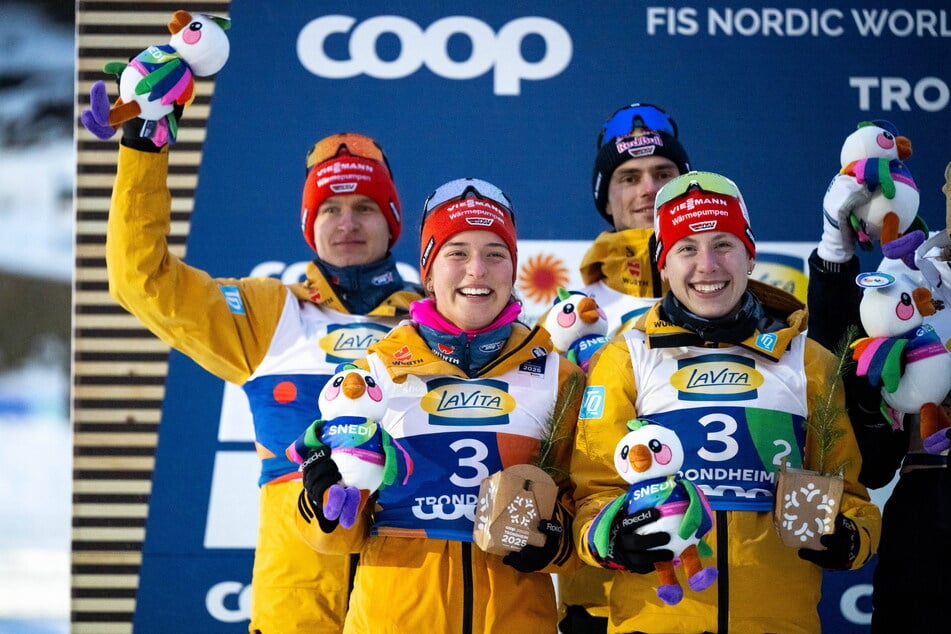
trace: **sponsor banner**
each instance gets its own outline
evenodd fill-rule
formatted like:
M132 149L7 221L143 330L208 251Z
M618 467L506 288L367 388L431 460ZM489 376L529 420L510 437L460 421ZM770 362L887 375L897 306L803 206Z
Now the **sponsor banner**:
M951 126L951 75L946 64L951 15L943 0L821 3L676 3L459 3L428 6L400 1L293 3L271 12L248 0L232 0L231 59L217 76L188 245L188 262L218 276L269 275L289 281L299 279L310 254L299 229L306 152L319 137L338 131L360 131L378 139L389 158L403 206L404 231L393 252L409 273L419 260L419 212L426 196L440 183L463 175L488 179L504 189L514 202L520 241L518 291L524 302L523 320L533 324L551 303L556 286L581 287L577 267L584 250L607 223L594 211L590 176L601 122L620 105L637 100L659 104L675 117L693 168L721 172L736 181L748 205L760 257L753 277L782 287L805 300L805 261L821 230L820 203L829 180L839 169L840 145L860 120L887 119L914 142L914 154L906 162L921 192L919 213L932 228L943 226L943 173L948 158L936 139ZM171 355L135 617L136 629L155 630L246 631L253 543L257 524L256 456L243 393L212 378L179 354ZM834 577L838 587L824 591L823 620L829 631L863 631L869 619L868 591L872 567ZM861 257L872 271L881 255L877 248ZM595 393L586 395L586 412L601 406Z

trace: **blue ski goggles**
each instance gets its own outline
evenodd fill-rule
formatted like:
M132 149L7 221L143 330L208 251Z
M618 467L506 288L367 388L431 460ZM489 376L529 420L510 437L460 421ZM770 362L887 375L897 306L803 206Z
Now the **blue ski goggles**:
M676 138L678 134L676 123L665 111L658 107L650 104L635 103L618 109L603 125L597 143L599 149L604 143L618 137L630 136L636 128L643 128L665 132Z

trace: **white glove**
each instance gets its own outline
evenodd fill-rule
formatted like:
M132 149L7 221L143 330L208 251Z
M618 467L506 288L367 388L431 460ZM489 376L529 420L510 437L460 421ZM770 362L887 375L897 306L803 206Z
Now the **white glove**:
M819 257L827 262L842 263L849 261L854 254L857 237L850 225L849 216L856 207L868 201L872 194L865 185L858 183L854 177L838 173L830 183L823 200L823 233L817 249Z

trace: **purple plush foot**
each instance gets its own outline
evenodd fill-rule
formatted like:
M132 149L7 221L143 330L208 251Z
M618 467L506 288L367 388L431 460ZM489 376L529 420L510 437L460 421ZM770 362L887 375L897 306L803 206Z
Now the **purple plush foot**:
M666 605L674 605L680 602L683 596L683 591L680 585L670 584L657 587L657 595Z
M323 507L323 513L326 518L330 520L334 520L339 519L342 511L347 500L347 488L342 485L334 484L327 490Z
M717 578L717 569L709 567L703 569L696 573L688 579L688 585L692 591L698 592L707 588L715 582Z
M116 130L108 122L110 105L104 81L96 81L90 89L90 108L81 113L81 121L86 129L99 139L106 140L114 135Z
M910 256L913 264L914 260L913 255L915 251L925 240L925 235L923 231L919 230L915 230L892 241L882 245L882 252L885 257L891 259L902 259L907 264L907 257Z
M949 429L942 429L922 440L924 448L928 453L934 454L938 454L950 448L951 448L951 438L948 437Z
M349 528L353 526L360 508L361 497L360 490L355 487L345 487L345 494L346 498L340 511L339 518L340 525L345 528Z

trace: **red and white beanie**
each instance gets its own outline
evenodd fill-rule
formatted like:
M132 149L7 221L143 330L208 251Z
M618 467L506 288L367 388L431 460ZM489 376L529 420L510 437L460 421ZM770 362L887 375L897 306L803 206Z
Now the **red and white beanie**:
M513 283L517 269L517 240L512 211L489 199L470 195L464 198L454 198L435 207L426 217L422 227L420 261L421 279L425 282L428 277L432 263L442 246L455 235L466 231L480 230L493 232L503 241L509 250L513 261Z
M351 153L345 143L335 156L313 165L308 171L303 191L301 214L301 229L307 244L316 251L313 225L320 205L331 196L354 194L365 195L376 202L385 217L389 230L389 248L393 246L401 232L402 224L401 207L391 173L385 162Z
M723 232L733 234L742 241L751 257L755 257L756 253L754 236L751 230L748 212L741 194L733 181L719 175L701 172L689 172L667 182L657 194L656 201L666 201L655 206L654 227L657 240L657 269L663 269L670 249L680 240L691 235L707 232ZM703 188L702 184L707 174L726 184L721 190L732 189L730 194ZM678 194L670 195L679 190Z

